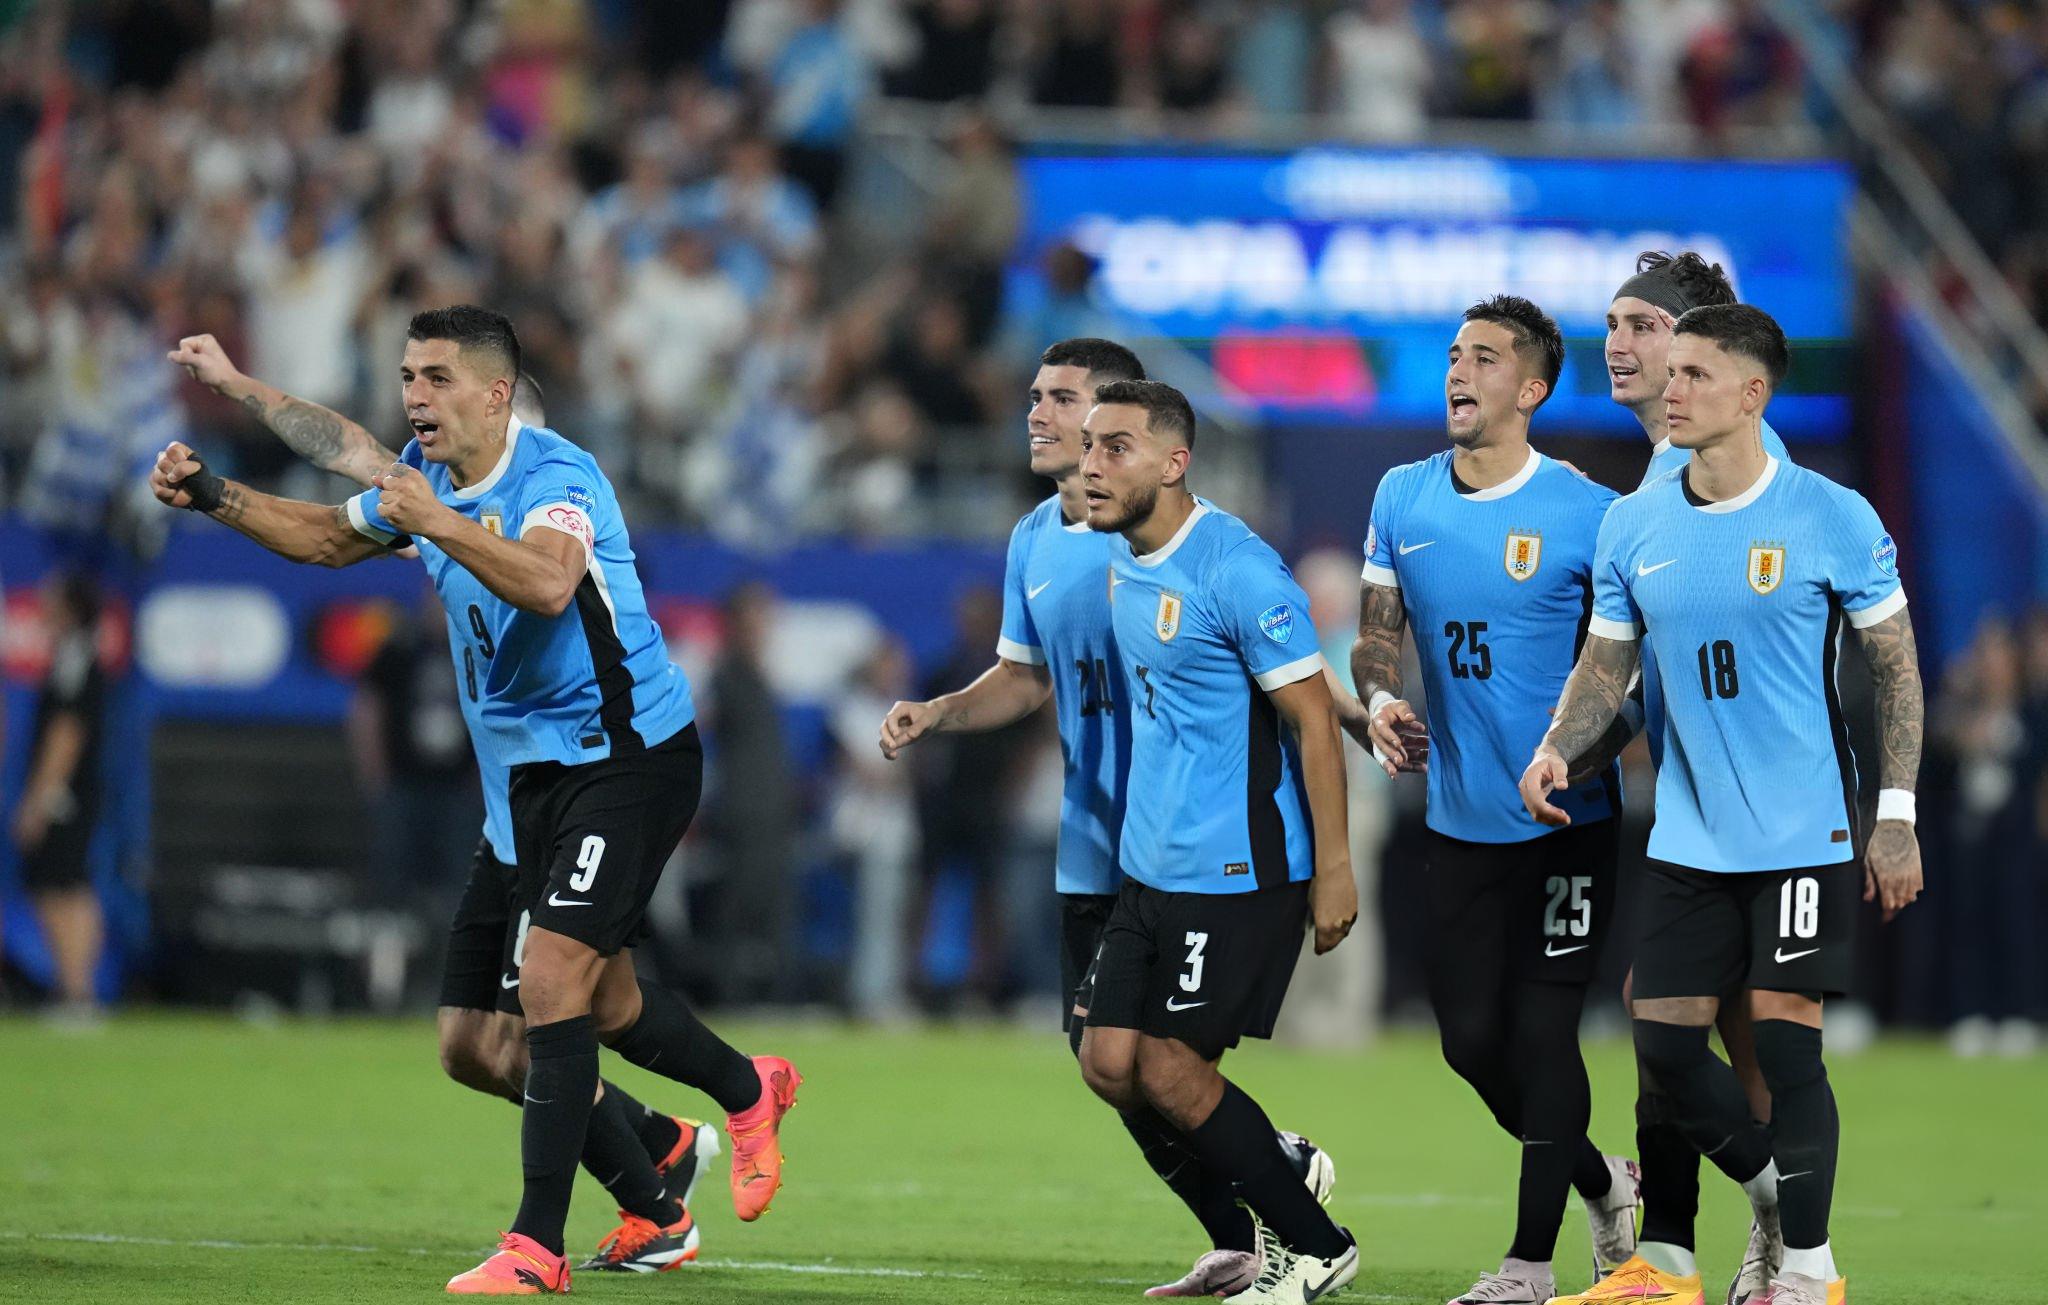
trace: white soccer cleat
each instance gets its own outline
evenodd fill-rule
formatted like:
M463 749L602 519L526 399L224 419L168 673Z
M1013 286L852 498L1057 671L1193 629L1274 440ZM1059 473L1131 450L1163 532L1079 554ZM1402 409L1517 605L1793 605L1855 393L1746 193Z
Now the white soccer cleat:
M1740 1271L1731 1283L1726 1297L1727 1305L1758 1305L1768 1296L1773 1280L1777 1277L1782 1266L1785 1248L1776 1206L1753 1215L1752 1228Z
M1641 1170L1636 1161L1622 1157L1606 1156L1605 1161L1613 1182L1606 1197L1585 1201L1593 1255L1593 1280L1597 1282L1634 1256L1638 1236L1641 1205Z
M1288 1150L1290 1163L1301 1176L1306 1186L1321 1205L1328 1205L1336 1179L1336 1166L1328 1153L1300 1134L1282 1130L1277 1134Z
M1343 1230L1350 1244L1336 1257L1328 1260L1294 1252L1283 1246L1261 1227L1263 1264L1257 1280L1248 1288L1229 1298L1240 1305L1309 1305L1334 1293L1352 1282L1358 1273L1359 1254L1356 1242L1347 1229Z
M1500 1271L1482 1274L1474 1286L1450 1301L1447 1305L1543 1305L1557 1295L1555 1276L1548 1272L1535 1273L1525 1268L1512 1268L1505 1262Z

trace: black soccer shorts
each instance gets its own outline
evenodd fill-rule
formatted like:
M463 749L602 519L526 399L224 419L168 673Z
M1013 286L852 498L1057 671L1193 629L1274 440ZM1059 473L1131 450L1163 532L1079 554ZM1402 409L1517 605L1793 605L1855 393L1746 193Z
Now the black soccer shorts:
M687 830L702 796L703 754L694 723L652 749L572 766L549 761L513 766L510 795L520 876L515 905L530 914L530 924L580 941L604 955L612 955L648 936L644 914L666 861Z
M21 856L20 871L22 887L30 892L55 892L82 889L91 885L90 850L97 823L95 816L79 813L68 819L54 822L47 826L42 840L34 850Z
M1094 961L1104 931L1117 900L1117 894L1077 894L1061 893L1060 897L1060 930L1061 934L1060 985L1063 1030L1071 1032L1076 1006L1086 1009L1086 1003L1080 1000L1082 986Z
M1523 842L1498 844L1469 842L1426 830L1426 888L1431 926L1430 945L1435 962L1457 965L1459 957L1485 956L1492 971L1540 981L1582 985L1592 982L1613 919L1620 850L1619 820L1607 819L1569 826Z
M520 1014L518 966L521 915L512 908L518 882L515 868L497 859L487 840L480 839L472 858L469 877L449 928L439 1001L439 1006Z
M1747 873L1708 872L1653 860L1648 862L1639 907L1633 998L1716 996L1746 988L1828 995L1846 994L1853 979L1855 919L1862 888L1862 868L1855 860L1827 866Z
M1230 894L1167 892L1128 879L1120 890L1083 992L1089 1027L1131 1028L1155 1037L1178 1039L1212 1062L1245 1037L1270 1038L1301 950L1308 913L1307 881Z

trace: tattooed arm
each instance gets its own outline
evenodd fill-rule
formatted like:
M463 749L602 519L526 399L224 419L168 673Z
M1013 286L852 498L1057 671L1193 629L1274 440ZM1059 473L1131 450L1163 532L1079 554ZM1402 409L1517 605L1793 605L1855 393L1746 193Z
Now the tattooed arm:
M1420 773L1427 770L1428 740L1425 726L1402 696L1402 635L1407 621L1400 589L1368 581L1362 581L1359 626L1350 659L1358 697L1368 705L1364 737L1357 737L1361 745L1372 749L1383 770L1391 777L1403 772Z
M149 479L155 496L167 506L199 510L291 561L337 567L349 565L384 552L384 546L358 532L350 522L346 505L333 507L268 495L208 473L189 447L174 441L160 456ZM217 494L217 501L203 507L194 501L193 487L209 477L213 483L207 490L209 498Z
M1914 792L1924 736L1924 705L1916 642L1908 610L1903 607L1877 623L1854 631L1872 676L1880 741L1880 789ZM1884 818L1881 813L1867 847L1865 900L1879 899L1887 921L1916 899L1924 883L1915 827L1908 819Z
M1568 815L1547 800L1553 790L1569 787L1570 758L1585 757L1609 731L1623 707L1639 666L1640 641L1611 639L1588 634L1555 712L1552 724L1521 779L1520 788L1526 810L1540 822L1558 827L1569 823Z
M184 367L192 377L240 406L255 420L278 436L291 450L316 467L343 476L363 486L393 462L395 455L375 440L365 428L324 407L294 397L240 372L211 334L181 339L178 349L168 355L170 361Z
M1637 675L1621 708L1614 720L1586 753L1569 758L1569 783L1577 784L1596 777L1616 761L1629 744L1642 729L1645 686L1641 676Z

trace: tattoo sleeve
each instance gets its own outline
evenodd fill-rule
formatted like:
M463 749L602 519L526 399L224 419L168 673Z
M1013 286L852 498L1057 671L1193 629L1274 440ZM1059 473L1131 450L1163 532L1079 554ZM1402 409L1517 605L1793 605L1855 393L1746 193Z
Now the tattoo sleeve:
M1916 784L1924 736L1924 704L1916 641L1908 609L1902 608L1884 620L1856 632L1872 677L1881 750L1880 788L1913 790Z
M1588 634L1544 740L1566 759L1581 758L1589 754L1613 726L1634 680L1640 656L1639 641L1610 639Z
M1574 756L1567 755L1569 781L1573 783L1580 783L1596 776L1617 760L1638 731L1625 714L1618 713L1613 721L1587 752ZM1643 701L1644 688L1641 676L1636 676L1627 697L1640 707Z
M361 481L383 469L395 457L359 425L322 406L284 395L269 403L262 394L252 393L240 400L245 410L302 458L321 469Z
M1351 664L1354 685L1361 701L1370 702L1376 692L1384 691L1398 697L1402 696L1402 639L1406 618L1400 589L1368 582L1362 584L1358 634L1352 649Z

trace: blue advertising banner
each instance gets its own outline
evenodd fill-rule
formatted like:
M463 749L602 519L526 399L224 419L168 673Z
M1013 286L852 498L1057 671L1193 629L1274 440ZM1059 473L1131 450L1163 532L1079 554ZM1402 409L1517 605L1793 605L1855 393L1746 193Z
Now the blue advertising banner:
M1695 249L1730 270L1740 296L1776 315L1794 342L1795 372L1771 409L1773 424L1791 439L1838 440L1846 424L1849 279L1844 243L1849 174L1835 162L1508 158L1471 151L1315 149L1292 153L1040 153L1024 158L1028 216L1010 278L1015 301L1028 307L1053 295L1042 269L1046 251L1069 242L1096 260L1092 306L1140 334L1176 339L1202 352L1269 420L1382 424L1441 423L1444 355L1463 309L1487 295L1508 291L1534 299L1558 320L1572 349L1558 391L1545 407L1546 426L1636 434L1635 422L1609 401L1600 346L1611 296L1643 249Z

